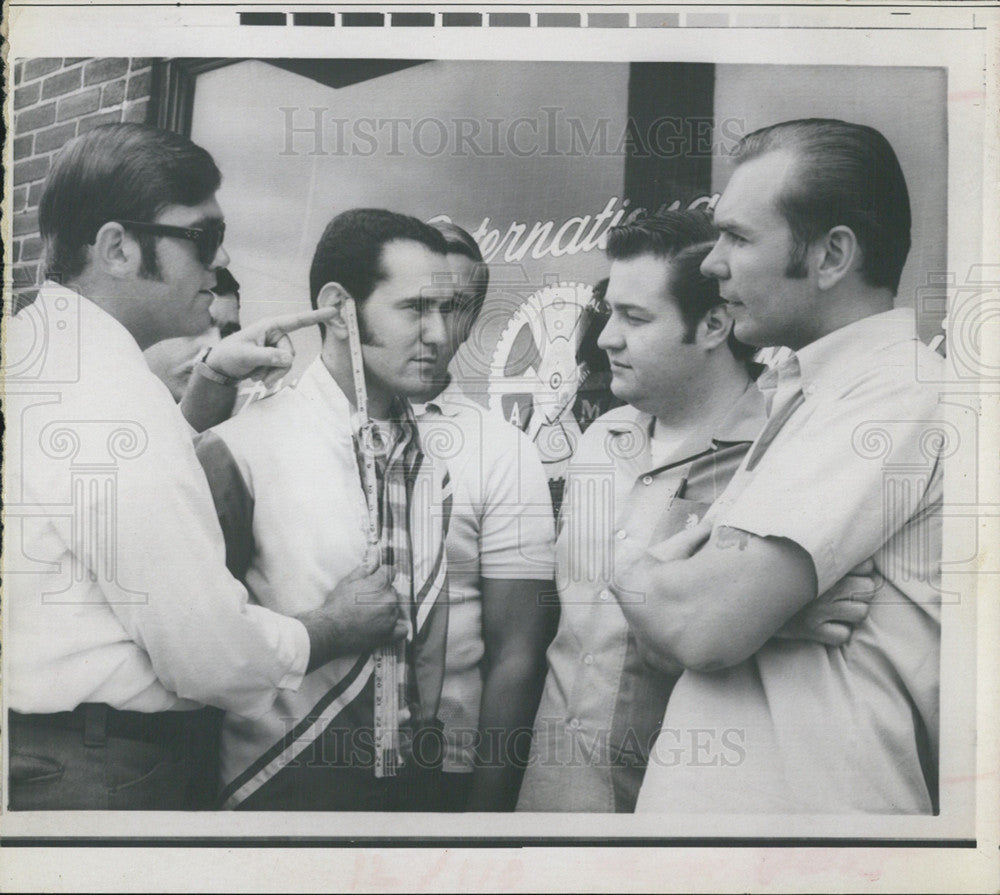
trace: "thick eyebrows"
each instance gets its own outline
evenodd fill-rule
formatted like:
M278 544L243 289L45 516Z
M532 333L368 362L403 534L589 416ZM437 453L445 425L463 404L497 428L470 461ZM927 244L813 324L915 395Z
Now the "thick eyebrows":
M626 300L622 300L618 301L605 297L605 304L612 310L621 313L638 312L647 314L650 310L641 304Z

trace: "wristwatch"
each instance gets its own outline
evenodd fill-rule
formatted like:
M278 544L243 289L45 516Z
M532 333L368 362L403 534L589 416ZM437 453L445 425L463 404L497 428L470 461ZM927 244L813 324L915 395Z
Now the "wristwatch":
M235 388L241 380L237 377L231 377L219 372L214 369L207 363L207 359L213 348L207 347L198 359L193 369L201 376L225 387Z

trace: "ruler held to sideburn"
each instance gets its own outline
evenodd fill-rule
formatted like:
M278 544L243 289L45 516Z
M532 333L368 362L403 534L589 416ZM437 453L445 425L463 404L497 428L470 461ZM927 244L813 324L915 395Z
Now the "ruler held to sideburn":
M349 295L343 299L343 313L347 327L353 380L360 426L359 435L363 483L368 514L366 564L372 572L381 563L382 549L379 520L379 502L375 456L386 448L377 426L369 417L366 385L356 305ZM375 776L379 778L395 776L401 764L399 725L399 711L400 671L405 660L405 642L381 645L374 653L374 720Z

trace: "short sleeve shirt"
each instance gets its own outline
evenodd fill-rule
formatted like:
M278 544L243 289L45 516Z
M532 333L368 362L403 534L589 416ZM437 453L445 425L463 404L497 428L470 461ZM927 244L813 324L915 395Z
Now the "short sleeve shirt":
M763 536L786 538L801 546L812 558L821 595L867 558L874 561L879 586L868 616L839 649L805 641L772 640L746 662L714 674L686 671L673 691L636 810L658 811L930 813L935 800L940 650L940 577L942 473L938 455L942 430L938 422L937 391L918 380L916 370L938 368L941 359L916 339L912 311L899 309L855 322L794 353L760 384L774 393L768 425L711 515L716 523ZM710 731L714 749L696 743Z
M541 812L627 812L633 810L648 754L677 676L653 669L642 661L626 620L610 589L615 583L616 545L653 544L699 522L726 486L764 422L764 401L752 383L714 432L694 432L667 457L652 459L653 417L627 406L611 411L593 422L584 434L569 465L557 547L557 582L561 606L558 632L548 651L548 673L534 728L533 744L517 810Z
M446 540L450 608L445 671L439 716L444 726L446 746L443 768L450 772L472 771L481 697L484 652L480 579L552 580L554 576L554 529L550 496L538 452L524 434L499 416L465 397L453 383L416 414L424 450L442 460L450 470L453 493L452 515Z

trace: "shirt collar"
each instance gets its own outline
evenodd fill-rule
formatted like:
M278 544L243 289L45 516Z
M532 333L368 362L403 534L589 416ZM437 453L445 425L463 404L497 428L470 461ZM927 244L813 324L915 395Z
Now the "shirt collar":
M863 318L834 331L795 352L803 386L821 386L827 382L842 380L845 372L879 363L878 356L884 349L902 342L913 342L917 340L914 310L901 307Z
M470 400L458 386L454 379L450 379L446 387L433 398L422 404L412 404L415 417L420 418L428 414L436 413L448 418L452 418L459 414L463 406L468 406Z
M350 422L354 412L354 408L326 366L321 356L317 356L305 370L297 386L298 391L309 399L322 403L328 411L333 425L347 433L351 431Z
M98 345L102 354L116 356L121 360L126 358L142 362L143 368L147 367L142 351L132 333L112 315L77 291L48 279L41 287L35 301L46 316L48 321L78 318L78 336L81 349ZM30 305L20 311L18 316L30 312Z
M764 397L751 381L726 416L718 422L711 432L696 432L673 454L677 458L693 456L720 444L750 443L759 435L766 422L766 413ZM618 423L610 426L609 431L616 436L629 435L634 436L637 426L647 434L647 439L651 436L654 420L651 414L629 407L630 413Z
M328 369L321 356L317 356L306 369L299 382L297 388L306 398L323 404L327 410L333 428L346 437L354 437L359 433L360 421L356 408L349 400ZM413 423L413 409L409 402L397 397L394 401L389 417L398 420L405 426Z

